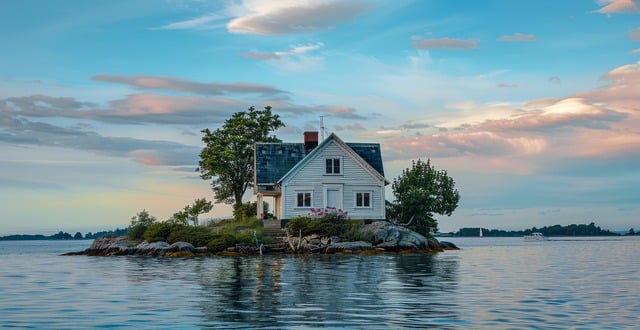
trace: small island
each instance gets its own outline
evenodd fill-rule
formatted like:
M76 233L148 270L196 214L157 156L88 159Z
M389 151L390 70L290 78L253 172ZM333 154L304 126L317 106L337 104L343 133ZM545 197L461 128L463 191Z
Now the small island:
M341 209L325 208L316 212L314 216L297 217L288 222L284 228L280 228L280 220L260 220L253 216L243 219L231 219L202 226L191 226L183 223L167 222L157 222L144 210L132 219L132 224L128 229L128 234L123 236L107 235L95 240L89 248L83 251L66 253L65 255L85 255L100 256L133 255L179 257L225 255L259 255L267 253L322 254L342 253L346 254L413 253L438 252L450 249L459 249L454 244L426 237L403 226L386 221L376 221L350 220ZM245 209L252 209L250 205Z
M213 204L204 198L198 199L165 221L158 222L145 209L133 217L126 236L106 236L96 241L82 254L101 255L191 255L241 253L260 254L274 251L296 253L364 253L438 251L456 246L438 241L430 234L437 231L436 214L450 216L457 207L460 197L454 181L445 170L437 170L427 161L417 160L391 183L385 177L380 145L376 143L344 142L333 132L326 138L317 131L305 131L300 142L283 143L273 133L285 125L268 105L262 110L250 109L235 113L217 130L202 129L204 144L197 169L204 180L210 181L216 203L233 203L233 219L200 226L198 216L212 210ZM243 203L242 198L249 189L255 194L255 202ZM391 184L394 199L387 202L384 191ZM272 200L274 214L269 213L268 202L264 199Z

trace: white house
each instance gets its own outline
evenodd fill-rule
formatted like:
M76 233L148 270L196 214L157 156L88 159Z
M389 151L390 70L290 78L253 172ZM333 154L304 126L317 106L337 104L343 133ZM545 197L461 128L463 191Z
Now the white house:
M309 214L312 208L335 207L347 212L350 218L368 220L385 220L385 186L390 183L385 179L379 143L345 143L337 135L332 134L318 145L318 132L304 132L304 143L256 143L254 151L254 192L257 196L258 217L262 217L263 203L264 197L273 197L275 202L275 216L281 220L287 220L296 216Z

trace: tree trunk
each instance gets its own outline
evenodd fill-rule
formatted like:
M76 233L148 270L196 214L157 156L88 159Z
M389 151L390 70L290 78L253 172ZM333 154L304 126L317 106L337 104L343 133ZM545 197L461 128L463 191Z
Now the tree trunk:
M235 190L234 193L234 206L233 204L234 210L235 210L242 206L242 200L243 192L240 190Z

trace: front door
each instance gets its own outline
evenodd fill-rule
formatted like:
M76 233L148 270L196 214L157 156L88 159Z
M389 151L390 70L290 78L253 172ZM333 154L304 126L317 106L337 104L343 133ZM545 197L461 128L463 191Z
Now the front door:
M329 186L325 187L325 198L326 206L330 207L334 207L338 209L342 209L342 187L340 186Z

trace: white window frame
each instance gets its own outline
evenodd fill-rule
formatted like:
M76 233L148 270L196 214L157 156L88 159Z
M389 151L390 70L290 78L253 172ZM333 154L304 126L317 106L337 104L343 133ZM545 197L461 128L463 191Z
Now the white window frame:
M363 209L369 209L373 207L373 192L371 191L355 191L354 194L354 208ZM369 205L364 205L365 200L364 195L364 194L368 194L369 196ZM362 193L362 206L358 206L358 195Z
M296 191L296 208L312 208L313 206L313 192L311 191ZM306 194L309 194L309 206L304 205L305 197ZM299 198L301 193L303 195L302 198L303 205L299 205L300 200Z
M324 174L327 175L331 175L336 176L343 175L343 166L344 162L342 157L334 156L336 157L329 156L325 158L324 167L325 170ZM339 164L338 168L339 172L340 173L336 173L334 172L335 166L335 160L338 160ZM327 170L327 166L326 165L329 160L332 162L331 167L332 172L328 172Z

